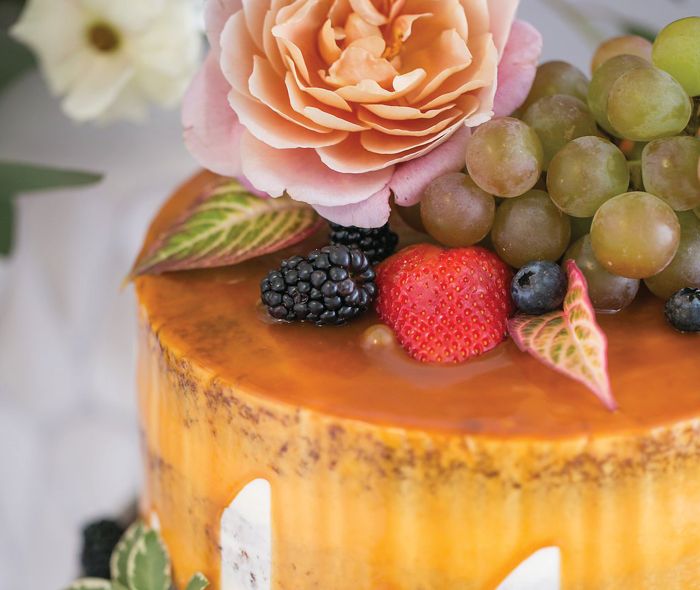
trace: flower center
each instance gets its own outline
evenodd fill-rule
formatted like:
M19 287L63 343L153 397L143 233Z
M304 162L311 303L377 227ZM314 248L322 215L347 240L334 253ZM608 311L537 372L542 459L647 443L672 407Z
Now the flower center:
M107 53L115 51L120 46L120 38L117 32L111 25L104 23L95 23L88 29L87 34L88 40L91 46L100 52Z

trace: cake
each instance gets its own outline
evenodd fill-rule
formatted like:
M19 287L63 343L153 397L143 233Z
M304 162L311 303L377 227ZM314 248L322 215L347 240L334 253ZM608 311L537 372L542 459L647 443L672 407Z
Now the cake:
M609 341L610 374L619 409L611 413L582 385L544 366L508 341L487 354L451 368L413 362L396 344L366 349L365 331L379 321L372 311L346 326L333 328L271 322L258 302L260 279L287 254L280 252L226 268L138 277L136 283L141 331L138 380L145 472L142 515L156 523L171 554L177 587L201 569L216 590L264 589L393 590L495 589L511 570L540 547L560 547L563 590L650 589L700 589L700 369L692 337L675 332L664 322L662 301L645 294L623 313L598 317ZM146 248L218 179L206 171L189 180L167 203L149 229ZM257 495L257 512L235 511L237 496L252 483L262 493L269 482L271 509L266 517L265 494ZM306 251L327 239L327 230L322 230L289 252ZM409 231L395 221L403 239L411 240Z

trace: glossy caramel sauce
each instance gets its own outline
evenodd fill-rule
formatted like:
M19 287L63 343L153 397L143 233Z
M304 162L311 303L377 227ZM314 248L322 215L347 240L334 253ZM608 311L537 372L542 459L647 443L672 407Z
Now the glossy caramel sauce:
M399 427L500 436L558 437L621 432L652 427L694 417L700 409L700 338L679 334L665 323L662 302L644 294L628 311L598 318L609 339L609 371L620 410L611 414L585 387L557 373L520 351L509 340L488 355L457 366L432 366L415 362L399 349L368 351L362 348L362 333L378 321L373 312L345 327L320 328L310 325L277 324L266 320L259 306L259 281L287 255L306 252L325 238L323 234L304 244L227 269L179 273L137 280L139 298L160 338L178 353L228 382L260 396L338 416ZM154 223L148 236L151 242L214 177L201 174L168 203Z
M233 590L219 585L221 568L245 568L247 556L221 566L221 515L247 483L259 477L270 482L272 493L272 590L494 590L511 570L538 548L555 545L562 551L561 590L700 590L700 368L697 337L677 334L664 323L661 304L647 296L621 315L599 317L610 341L610 373L620 410L612 414L585 388L540 364L507 342L489 354L458 367L419 365L393 346L365 347L363 333L378 321L371 313L349 326L334 328L275 324L257 307L259 281L284 255L309 249L309 244L228 269L139 278L136 282L141 330L138 381L145 482L141 505L144 516L156 513L172 558L177 587L182 589L193 572L202 570L212 583L211 590ZM166 205L149 232L149 242L216 178L204 173L194 178ZM251 578L243 588L260 588Z

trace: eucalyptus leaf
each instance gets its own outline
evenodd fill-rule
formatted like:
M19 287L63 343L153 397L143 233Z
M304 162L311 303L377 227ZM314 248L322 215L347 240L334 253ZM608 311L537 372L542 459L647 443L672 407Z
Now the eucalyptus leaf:
M236 180L227 180L204 195L184 214L181 220L166 230L137 263L131 274L131 278L144 274L157 274L170 271L228 266L294 245L314 233L323 221L309 205L293 200L286 196L275 199L264 199L249 193Z
M9 198L3 198L0 193L0 256L8 256L11 252L14 240L14 223L15 219L14 202Z
M102 175L97 173L62 169L15 162L0 161L0 194L9 195L20 193L35 191L87 185L96 183L102 179Z
M150 530L135 543L129 556L127 567L128 584L129 590L169 590L171 583L171 565L167 551L156 531Z
M76 581L67 588L67 590L114 590L111 581L95 578L83 578Z
M185 590L203 590L209 586L209 582L205 576L200 573L196 573L190 580L187 585Z
M123 586L128 588L128 565L129 557L136 543L142 539L145 533L144 525L140 522L133 524L129 527L116 546L111 556L110 564L110 568L112 579Z

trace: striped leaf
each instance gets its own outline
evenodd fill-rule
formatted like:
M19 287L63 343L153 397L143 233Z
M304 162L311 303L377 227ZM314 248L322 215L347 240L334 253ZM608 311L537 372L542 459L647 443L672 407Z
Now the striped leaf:
M573 260L566 263L569 282L568 291L564 301L563 310L539 316L517 315L509 321L509 332L514 341L521 350L530 354L548 366L586 385L608 409L613 410L618 406L612 394L607 365L607 338L597 323L595 313L589 298L586 279Z
M131 277L147 274L156 274L171 271L228 266L294 245L314 233L322 221L310 206L293 200L286 196L275 199L262 199L246 191L237 181L227 180L193 205L186 213L181 220L168 229L145 254L132 271Z
M202 573L196 573L190 580L187 585L185 590L203 590L205 589L210 585L207 579Z
M135 545L144 535L146 531L142 523L140 521L131 525L119 541L112 553L110 563L110 567L112 579L123 586L128 586L128 581L127 568L129 557Z
M111 581L96 578L83 578L76 581L65 590L114 590Z
M133 590L169 590L171 583L171 564L166 548L156 531L150 530L135 542L128 559L127 567L128 589Z

